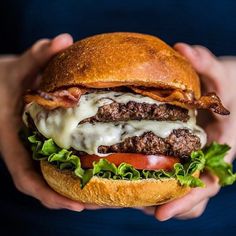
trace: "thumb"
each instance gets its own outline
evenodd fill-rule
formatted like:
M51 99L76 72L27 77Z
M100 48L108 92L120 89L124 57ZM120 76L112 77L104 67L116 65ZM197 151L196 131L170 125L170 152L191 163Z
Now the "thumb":
M177 51L185 57L190 62L197 73L201 75L202 78L202 82L205 84L208 89L212 89L218 91L219 89L219 81L222 77L223 73L224 73L222 65L218 59L206 48L202 46L197 45L195 46L191 46L187 44L183 43L176 43L174 47Z
M42 39L38 41L29 49L23 54L21 55L17 61L15 66L18 77L19 78L31 77L33 76L41 70L52 56L71 45L73 41L72 37L68 34L62 34L58 36L51 40L47 39Z

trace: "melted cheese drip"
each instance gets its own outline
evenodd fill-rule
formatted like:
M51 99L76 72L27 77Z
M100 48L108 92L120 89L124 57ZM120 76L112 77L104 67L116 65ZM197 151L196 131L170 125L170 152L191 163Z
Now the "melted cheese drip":
M167 138L174 129L190 129L192 133L199 137L201 141L201 145L204 146L206 142L206 134L201 128L196 125L196 118L195 113L192 109L189 112L190 119L186 122L176 121L165 121L143 120L139 121L135 120L105 123L101 122L94 123L87 123L79 124L82 120L96 115L99 107L112 103L112 102L125 103L132 101L139 103L157 104L158 105L162 103L152 99L151 98L136 94L119 92L99 92L82 95L78 105L72 108L65 109L61 108L50 111L47 110L35 103L31 103L26 109L25 113L29 113L33 120L39 132L47 138L52 138L59 147L68 149L68 148L72 147L77 150L101 156L105 155L97 152L99 145L104 145L109 146L118 143L123 142L127 137L140 136L144 133L150 131L162 138ZM26 115L23 116L26 123Z

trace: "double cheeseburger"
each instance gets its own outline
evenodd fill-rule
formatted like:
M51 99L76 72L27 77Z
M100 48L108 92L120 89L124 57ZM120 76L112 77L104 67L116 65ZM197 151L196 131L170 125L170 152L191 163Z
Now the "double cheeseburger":
M57 192L71 199L86 203L93 203L101 205L126 207L158 205L182 196L193 187L203 186L203 182L199 178L199 173L205 168L217 174L216 168L211 163L216 163L215 158L220 151L221 164L224 155L228 150L228 146L215 143L203 149L207 141L206 132L196 124L197 109L209 109L221 115L229 115L228 110L223 107L218 97L213 93L201 97L199 78L187 60L176 51L154 36L135 33L109 33L90 37L77 42L54 57L44 71L41 83L37 91L29 91L25 98L24 121L30 133L29 140L32 150L34 159L39 160L43 176L49 185ZM226 163L225 177L219 176L221 183L225 184L234 182L231 166Z

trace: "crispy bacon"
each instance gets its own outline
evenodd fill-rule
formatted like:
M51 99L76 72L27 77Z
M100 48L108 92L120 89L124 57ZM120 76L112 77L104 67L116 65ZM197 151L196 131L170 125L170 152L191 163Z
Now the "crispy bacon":
M133 92L146 96L150 97L157 101L170 103L175 105L190 109L210 109L214 112L223 115L229 115L230 112L223 106L218 96L214 93L210 93L206 95L202 96L198 99L195 99L193 93L188 91L184 91L176 89L167 89L163 90L153 88L133 87L129 87ZM70 87L70 88L48 93L41 91L37 91L36 94L29 94L25 96L25 103L35 102L47 109L51 110L60 107L66 108L75 106L78 102L81 96L86 93L91 91L92 89L81 88L77 87Z
M72 87L68 89L59 90L54 92L48 93L41 91L37 90L36 94L29 94L25 95L24 99L26 103L35 102L40 105L50 110L60 107L66 108L75 106L78 102L81 96L82 95L88 92L88 89L76 87Z
M210 93L206 95L202 96L198 99L195 99L192 92L188 92L180 90L174 89L176 90L160 90L156 89L144 88L130 87L134 92L147 96L159 101L171 103L176 105L191 109L211 109L212 111L221 115L229 115L230 113L222 104L219 97L214 93Z
M208 94L204 96L201 96L199 100L194 101L194 105L199 109L210 109L214 112L223 115L229 115L230 113L222 104L219 97L214 93L208 93Z

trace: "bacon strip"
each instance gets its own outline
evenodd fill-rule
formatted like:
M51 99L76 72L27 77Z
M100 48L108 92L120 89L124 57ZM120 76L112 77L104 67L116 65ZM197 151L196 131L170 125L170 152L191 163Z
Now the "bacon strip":
M54 92L48 93L41 91L37 91L37 93L35 94L29 94L25 95L24 99L26 103L35 102L40 105L50 110L60 107L67 108L75 106L78 102L81 96L82 95L88 92L88 89L81 88L75 87L70 87L72 88L61 90L59 90Z
M229 110L226 109L222 104L219 97L214 93L213 92L211 93L206 94L208 95L203 96L198 100L194 101L194 105L199 109L210 109L214 112L221 115L228 115L230 114Z
M169 103L190 109L210 109L214 112L223 115L229 115L230 113L222 104L218 96L214 93L210 93L201 97L198 100L194 98L193 92L184 91L176 89L173 90L169 89L163 90L159 90L154 88L132 87L131 85L130 89L139 94L150 97L157 101ZM81 96L82 95L92 90L90 89L75 87L71 87L71 88L60 90L54 92L48 93L38 90L36 94L29 94L24 97L26 103L35 102L47 109L51 110L60 107L67 108L75 106L78 102Z
M176 90L163 90L144 88L130 87L133 91L139 94L150 97L158 101L171 103L176 105L191 109L211 109L212 111L221 115L229 115L230 113L222 104L219 97L214 93L210 93L206 95L200 97L200 99L196 100L193 95L193 93L175 89Z

